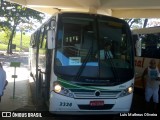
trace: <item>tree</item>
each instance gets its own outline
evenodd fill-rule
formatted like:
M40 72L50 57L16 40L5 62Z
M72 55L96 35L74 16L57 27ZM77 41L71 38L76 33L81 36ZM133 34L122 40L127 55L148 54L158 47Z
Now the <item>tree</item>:
M125 19L129 25L131 29L140 28L146 28L148 25L149 19L147 18L131 18L129 19Z
M144 28L146 28L148 21L148 19L144 19L143 29Z
M4 32L8 32L7 34L9 34L9 39L8 44L7 53L11 54L12 52L12 44L13 38L16 33L16 29L19 24L25 24L23 23L32 24L31 19L35 19L40 22L42 22L42 20L44 16L45 15L37 11L35 11L33 10L22 6L17 4L8 2L3 0L2 2L1 0L0 15L4 17L3 21L0 21L1 30L6 31ZM10 33L6 30L12 31Z
M129 25L131 28L133 24L137 24L141 23L141 19L137 19L132 18L128 19L125 19Z

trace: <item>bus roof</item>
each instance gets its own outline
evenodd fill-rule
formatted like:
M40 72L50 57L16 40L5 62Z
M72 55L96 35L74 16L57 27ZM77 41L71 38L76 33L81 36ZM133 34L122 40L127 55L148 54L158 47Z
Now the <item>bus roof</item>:
M160 26L155 26L157 27L152 27L146 28L136 29L132 30L132 33L135 34L147 34L156 33L160 33Z

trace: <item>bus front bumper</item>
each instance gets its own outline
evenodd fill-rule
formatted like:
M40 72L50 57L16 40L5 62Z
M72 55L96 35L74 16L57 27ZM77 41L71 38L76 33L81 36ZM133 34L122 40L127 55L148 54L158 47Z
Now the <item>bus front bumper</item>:
M68 97L58 94L54 92L51 92L50 97L50 101L49 110L51 113L58 114L69 114L74 115L72 114L78 115L82 115L87 114L85 115L92 114L111 114L126 113L130 111L130 109L132 101L133 94L132 94L122 97L114 99L112 98L104 98L106 99L98 98L94 99L96 98L85 99L87 98L77 99ZM92 101L104 101L104 105L102 106L91 106L90 103Z

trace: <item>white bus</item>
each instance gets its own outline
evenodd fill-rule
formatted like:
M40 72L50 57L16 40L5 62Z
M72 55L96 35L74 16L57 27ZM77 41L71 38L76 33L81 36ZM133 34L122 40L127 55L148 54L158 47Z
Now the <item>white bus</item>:
M31 38L30 47L30 62L31 75L35 82L36 88L36 93L38 94L37 103L40 99L44 99L45 103L48 103L49 111L55 114L108 114L124 112L129 112L131 107L133 94L134 80L134 54L131 31L127 23L123 20L112 17L102 15L86 13L58 13L52 17L36 31L32 34ZM114 58L106 60L100 57L101 56L99 51L104 48L104 44L109 41L112 45L111 50L113 54ZM95 57L97 53L99 57Z
M149 28L144 28L132 30L133 36L138 36L137 39L137 41L139 45L139 54L140 54L139 56L135 56L135 68L136 74L135 72L136 77L135 78L135 87L141 89L143 88L142 81L141 82L141 77L146 67L148 67L150 60L154 58L156 61L157 66L160 68L160 27L151 27Z

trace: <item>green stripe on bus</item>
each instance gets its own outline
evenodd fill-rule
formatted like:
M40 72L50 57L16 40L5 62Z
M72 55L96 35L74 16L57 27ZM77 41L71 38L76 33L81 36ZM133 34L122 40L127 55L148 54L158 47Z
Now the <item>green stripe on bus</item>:
M93 86L83 86L71 83L71 82L64 80L60 78L58 78L59 83L64 87L70 89L77 89L79 91L80 90L84 90L82 91L87 90L110 90L112 89L108 89L107 87L107 89ZM122 91L119 89L120 90L116 89L118 90L113 90L116 91Z

